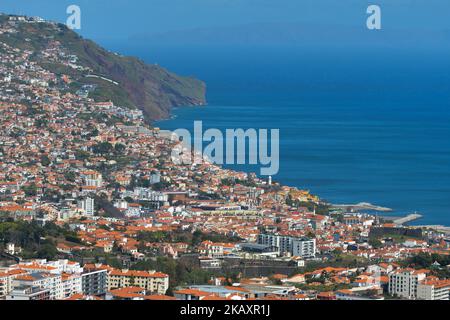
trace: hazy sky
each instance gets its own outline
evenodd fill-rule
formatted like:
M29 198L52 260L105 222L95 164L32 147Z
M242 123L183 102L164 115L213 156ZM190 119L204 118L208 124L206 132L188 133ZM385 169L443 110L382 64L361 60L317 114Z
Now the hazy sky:
M450 27L450 0L444 0L267 0L68 0L0 0L0 11L8 13L35 15L65 23L67 18L66 9L70 4L79 5L82 11L82 28L79 32L86 37L96 40L113 40L126 38L138 35L149 35L177 31L214 28L230 28L235 32L237 26L265 23L269 29L272 24L293 24L300 23L308 25L309 36L314 36L317 28L323 32L324 28L334 29L345 28L365 29L367 15L366 10L369 4L381 5L382 11L382 26L385 31L399 31L411 36L414 32L449 33Z

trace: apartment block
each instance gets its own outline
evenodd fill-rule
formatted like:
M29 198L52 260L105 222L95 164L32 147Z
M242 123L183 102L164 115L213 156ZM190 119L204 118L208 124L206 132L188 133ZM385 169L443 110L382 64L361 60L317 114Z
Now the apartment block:
M417 299L424 300L450 300L450 280L437 280L425 281L418 284L417 289Z
M289 254L294 256L298 256L304 258L311 258L315 257L316 248L316 244L315 239L310 239L305 237L301 238L289 236L280 235L276 234L260 234L258 237L258 244L274 247L278 247L278 252L282 255Z
M105 295L107 291L107 287L108 271L105 269L99 269L97 270L91 270L87 271L82 274L82 290L83 294L90 296L101 296Z
M417 289L419 282L425 279L426 275L423 271L411 269L399 269L389 274L389 278L388 291L391 295L401 298L408 299L417 299Z
M133 286L137 286L143 288L152 293L165 294L168 289L169 285L169 275L159 272L154 272L130 270L122 270L114 269L109 273L108 278L108 290L116 289L126 287Z

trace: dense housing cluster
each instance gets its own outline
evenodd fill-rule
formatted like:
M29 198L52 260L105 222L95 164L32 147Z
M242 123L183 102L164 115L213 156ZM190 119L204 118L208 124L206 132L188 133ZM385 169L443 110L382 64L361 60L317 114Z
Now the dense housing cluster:
M334 208L306 190L289 187L246 173L228 170L207 162L189 165L172 163L170 153L180 142L169 138L159 129L148 125L140 109L117 106L113 101L98 101L90 96L97 90L94 85L82 85L68 75L53 70L52 64L62 65L90 75L90 70L60 43L50 39L47 46L39 52L21 49L7 42L0 42L0 259L0 299L17 300L88 299L181 299L196 300L229 299L235 300L264 299L308 300L313 299L449 299L449 239L445 232L404 226L388 222L374 214ZM0 35L15 34L18 24L47 23L40 19L1 16ZM59 25L49 23L57 33Z

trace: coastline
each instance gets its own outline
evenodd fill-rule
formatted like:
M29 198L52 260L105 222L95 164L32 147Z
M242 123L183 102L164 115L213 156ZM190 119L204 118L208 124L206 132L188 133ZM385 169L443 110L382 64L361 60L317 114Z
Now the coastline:
M187 128L191 131L193 120L202 120L206 127L221 129L259 127L281 129L280 152L280 173L272 178L284 185L309 190L327 202L335 204L356 204L360 202L367 202L394 209L386 215L404 216L415 211L421 212L424 217L418 223L433 225L450 225L450 216L445 213L450 204L447 197L449 176L444 165L450 161L450 155L442 150L442 144L447 145L449 112L441 112L437 119L435 115L442 102L439 97L430 101L430 109L424 110L420 103L435 91L416 91L413 95L398 91L392 92L395 101L388 102L381 96L365 87L360 90L330 87L314 74L308 73L294 79L283 76L288 72L300 73L310 65L319 68L316 58L303 61L287 59L284 64L272 63L281 57L278 52L266 54L249 66L247 58L256 53L252 50L244 51L242 58L236 58L230 63L219 50L205 51L195 51L195 59L188 54L182 64L176 58L177 54L172 54L166 50L156 51L151 55L139 50L132 52L149 61L157 60L172 69L185 74L195 74L208 84L208 104L206 108L179 107L172 110L174 117L154 124L165 129ZM269 79L255 79L254 67L264 67L266 71L278 77ZM351 68L367 61L353 56L351 61L343 60L343 66ZM395 75L403 65L399 60L385 61ZM413 73L409 83L413 89L422 80L423 73ZM330 81L341 81L341 71L330 66ZM225 166L238 171L253 172L259 170L251 166ZM239 75L231 78L225 71L232 66L239 67ZM383 87L397 85L374 69L374 75L382 77L386 81ZM359 72L352 71L353 79L349 85L363 77ZM304 87L304 78L322 87ZM210 57L204 63L199 63L198 55ZM359 107L362 100L367 102L366 108ZM328 61L326 56L319 56L324 62ZM275 79L278 86L272 87Z
M348 212L357 211L363 212L368 211L372 214L377 215L388 220L392 220L396 225L405 226L410 223L424 218L424 215L414 213L414 214L395 214L396 210L392 208L373 204L369 202L360 202L353 204L340 204L328 203L331 207L331 208L348 210ZM164 123L173 120L180 119L179 115L173 113L180 109L189 109L191 110L199 106L179 106L172 109L169 117L164 119L158 120L153 122L154 127L157 127L163 130L171 130L164 126ZM450 230L450 227L445 224L428 224L419 226L424 228L444 230ZM248 173L254 173L253 171L243 168L242 170L230 169L237 172L240 171ZM381 216L375 213L392 213L396 215L390 215ZM282 185L298 188L297 186L293 186L288 184L280 183ZM417 229L418 225L408 225ZM201 107L206 107L209 105L205 105ZM321 198L319 193L317 196Z
M435 230L435 231L444 233L449 236L450 236L450 226L438 225L418 225L416 226L412 226L415 228L430 229Z

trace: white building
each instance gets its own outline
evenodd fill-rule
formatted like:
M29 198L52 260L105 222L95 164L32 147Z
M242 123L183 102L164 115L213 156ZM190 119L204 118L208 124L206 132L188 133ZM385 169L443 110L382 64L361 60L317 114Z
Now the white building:
M50 266L57 268L58 272L62 273L77 274L81 274L83 271L83 267L81 267L79 263L65 259L61 259L61 260L54 261L50 261L46 263L49 267Z
M161 179L161 174L158 172L152 172L150 176L150 184L155 184L160 183Z
M417 299L422 300L450 300L450 280L433 280L431 281L424 281L417 286Z
M63 273L62 276L62 290L63 298L65 299L70 297L73 295L78 294L83 292L82 289L82 278L81 274L71 274Z
M316 244L315 239L303 238L299 238L290 236L286 236L274 234L260 234L258 237L258 244L276 247L278 248L278 252L282 255L287 254L304 258L311 258L315 257L316 248Z
M22 262L19 264L10 266L10 269L17 269L24 270L30 272L44 272L53 274L70 273L70 274L77 273L81 274L83 271L83 269L78 262L75 262L64 259L53 261L48 261L45 259L36 259L29 262Z
M133 286L137 286L142 288L152 293L165 294L168 289L169 285L169 275L159 272L151 271L121 270L113 269L108 275L107 285L109 290L126 287Z
M6 300L19 301L43 300L50 300L50 291L51 290L37 287L24 286L20 286L15 288L6 296Z
M95 212L95 202L93 198L89 197L85 198L85 199L78 201L78 208L84 211L84 214L88 216L93 216Z
M292 249L293 237L287 236L283 236L275 234L262 234L258 235L258 244L266 245L268 246L277 247L280 254L287 253L291 253Z
M146 201L153 205L155 208L159 208L159 207L168 203L169 198L167 194L149 189L150 188L146 188L138 187L139 188L135 188L133 192L127 193L128 192L123 193L123 197L129 196L133 198L137 198L139 200Z
M129 202L128 207L125 212L125 216L128 217L132 218L139 217L141 214L141 205L137 203L130 203Z
M417 288L420 282L426 278L426 274L420 270L406 269L399 269L389 274L389 280L388 291L391 295L402 298L409 299L415 299L417 296Z
M8 243L6 246L6 253L13 255L14 255L21 252L22 251L21 247L17 246L13 243Z
M124 200L118 200L114 202L114 207L118 208L119 209L128 209L128 202Z
M293 256L296 256L304 258L313 258L315 257L316 247L316 240L314 239L302 238L297 238L293 240L293 253L292 251Z
M10 293L12 289L12 282L16 277L27 273L26 271L20 270L3 270L5 271L0 271L0 299Z
M89 171L82 172L81 175L84 180L85 184L85 186L101 188L103 184L103 182L102 175L99 173L98 172L89 170Z
M214 243L211 241L203 241L199 249L201 254L206 256L210 258L223 258L224 254L224 248L222 244L218 243Z
M2 277L0 273L0 292L2 296L10 294L14 296L14 300L18 299L25 300L35 299L33 295L41 289L47 289L49 293L49 300L55 300L64 299L78 293L82 293L82 280L81 276L83 269L79 263L66 260L48 261L44 259L37 259L32 261L10 266ZM16 289L17 292L11 293ZM25 288L31 288L30 290Z
M12 288L23 287L28 287L45 289L49 289L49 296L50 300L59 300L64 298L63 291L62 279L61 275L50 274L48 273L39 272L35 273L31 273L26 275L22 275L15 278L12 282Z

